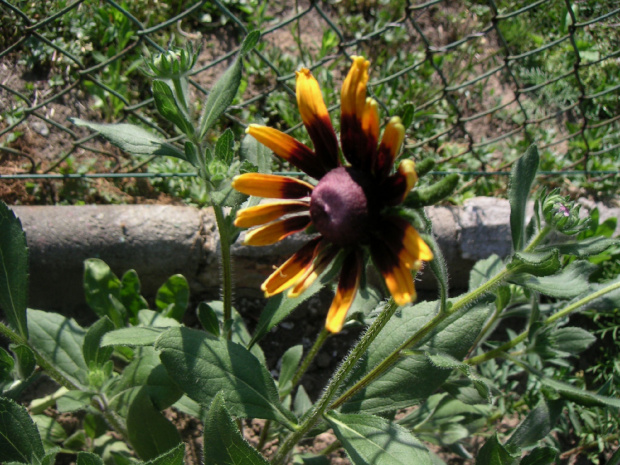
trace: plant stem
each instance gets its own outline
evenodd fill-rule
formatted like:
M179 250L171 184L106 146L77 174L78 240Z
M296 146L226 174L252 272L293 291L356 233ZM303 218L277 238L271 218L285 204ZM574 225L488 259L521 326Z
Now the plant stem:
M275 465L282 465L289 453L297 443L316 423L327 408L332 399L335 394L359 360L364 354L372 342L394 314L398 307L393 300L390 300L386 307L377 317L341 364L328 384L320 399L316 403L297 430L293 432L283 441L271 462Z
M220 238L221 260L222 284L222 295L224 322L225 328L227 322L232 318L232 271L231 246L230 237L225 216L222 207L212 202L212 204L215 214L217 226ZM226 337L231 338L230 332Z
M365 387L380 376L403 356L403 352L413 347L418 344L444 320L455 312L472 304L485 294L504 281L510 272L505 268L498 274L478 288L465 295L444 312L440 312L436 315L410 337L367 374L338 398L335 402L330 405L330 409L337 408L353 396L357 392Z
M547 326L555 321L568 315L579 308L604 295L615 290L620 289L620 280L583 298L571 304L543 321L543 326ZM498 347L485 353L466 360L465 363L473 366L500 356L526 339L529 333L525 331L513 339Z
M292 381L292 386L295 387L299 382L322 347L330 334L323 326L313 345L300 365L294 375Z
M525 248L523 251L526 252L530 252L538 246L541 242L552 230L551 226L545 225Z

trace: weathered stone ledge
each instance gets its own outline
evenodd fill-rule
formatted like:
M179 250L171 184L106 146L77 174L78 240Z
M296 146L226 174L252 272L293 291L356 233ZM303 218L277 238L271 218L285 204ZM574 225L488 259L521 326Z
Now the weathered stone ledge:
M219 293L218 236L212 211L178 206L146 205L95 206L57 206L53 207L23 206L13 207L25 230L30 253L30 306L72 314L83 307L82 277L84 260L93 257L102 258L119 276L131 267L139 273L144 294L151 297L158 287L172 274L181 273L189 280L194 295L201 294L216 297ZM434 224L434 231L447 259L452 288L466 289L470 269L476 261L495 253L503 257L510 253L509 208L507 200L481 197L468 200L463 207L432 207L427 211ZM291 238L271 247L247 247L236 243L233 248L237 295L260 295L259 286L275 265L280 263L303 243L300 238ZM583 201L585 214L597 205L603 218L620 216L620 208L608 208ZM431 291L436 285L429 273L423 273L416 288Z

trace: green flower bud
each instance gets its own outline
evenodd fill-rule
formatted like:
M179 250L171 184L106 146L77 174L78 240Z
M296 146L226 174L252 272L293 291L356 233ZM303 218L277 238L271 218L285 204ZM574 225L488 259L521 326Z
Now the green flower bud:
M559 232L566 235L573 235L585 229L589 221L589 218L580 218L579 213L581 206L572 201L568 196L564 197L560 195L558 189L555 189L548 194L543 193L540 200L542 207L542 214L547 224Z
M152 73L145 71L149 76L160 79L178 79L187 75L195 65L198 57L199 51L194 51L192 44L188 43L185 49L175 48L152 56L149 60L145 60L146 64Z

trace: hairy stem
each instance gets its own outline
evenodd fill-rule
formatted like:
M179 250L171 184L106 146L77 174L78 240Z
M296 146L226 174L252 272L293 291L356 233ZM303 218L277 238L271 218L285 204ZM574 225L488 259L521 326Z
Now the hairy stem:
M222 286L222 295L224 322L225 328L227 323L232 318L232 273L231 244L230 237L225 215L221 206L213 203L213 207L215 214L217 226L220 238L221 260ZM228 333L228 339L232 335Z
M315 358L329 336L331 334L323 326L313 345L300 365L296 371L292 380L292 386L295 387L300 381L312 362Z
M360 340L353 348L337 370L327 386L321 397L315 404L297 430L291 433L282 443L279 449L272 459L273 465L282 465L285 461L289 453L302 437L312 428L327 409L332 399L353 368L366 351L368 347L392 316L398 307L391 299L386 307L369 327Z

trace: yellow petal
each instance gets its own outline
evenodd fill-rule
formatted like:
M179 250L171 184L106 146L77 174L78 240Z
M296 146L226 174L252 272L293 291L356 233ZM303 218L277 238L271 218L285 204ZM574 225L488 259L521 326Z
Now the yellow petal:
M341 110L343 115L356 115L358 119L361 119L365 106L367 85L369 77L368 70L370 62L363 57L359 56L352 56L353 61L349 72L343 84L341 92Z
M332 333L337 333L342 329L347 313L353 302L357 293L359 286L362 269L362 260L358 253L352 253L344 261L336 293L327 315L325 328Z
M271 245L285 238L294 233L302 231L308 227L311 222L309 215L300 215L273 222L249 231L246 235L244 241L244 245L257 246Z
M309 206L309 202L297 201L283 201L249 207L238 211L234 222L235 226L242 228L247 228L268 223L277 219L284 215L308 210Z
M294 285L305 272L307 268L311 266L318 246L322 238L317 238L307 243L279 267L265 280L261 286L266 298L270 297L279 293Z
M276 175L255 173L247 173L235 177L232 183L232 187L237 190L248 195L270 198L289 199L296 199L306 197L310 195L314 187L308 183L294 178Z

